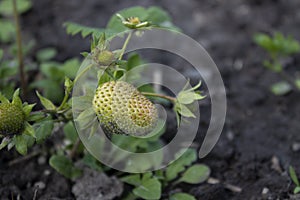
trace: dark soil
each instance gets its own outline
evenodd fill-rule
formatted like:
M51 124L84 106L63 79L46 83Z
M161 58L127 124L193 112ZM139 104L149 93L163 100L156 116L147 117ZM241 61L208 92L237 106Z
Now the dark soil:
M87 50L89 41L67 36L62 26L63 22L70 21L92 26L104 27L112 13L124 8L136 5L148 6L153 5L159 5L168 11L173 18L176 25L182 28L183 32L200 42L210 54L220 69L227 90L228 104L226 124L221 137L215 148L207 157L200 161L210 166L212 170L212 177L220 180L220 184L180 185L182 191L195 195L197 199L216 200L232 199L236 200L249 199L300 199L292 194L292 184L287 172L288 166L293 165L300 175L299 149L300 137L300 93L292 92L284 97L278 97L269 92L268 87L273 83L280 80L280 77L262 67L261 62L265 56L264 52L252 42L252 35L257 32L265 32L270 33L277 31L292 35L300 41L300 0L294 0L200 0L167 0L163 1L147 0L134 1L118 0L110 1L88 0L84 1L74 0L67 1L55 0L34 1L34 8L23 17L23 29L28 38L32 37L36 39L38 47L55 46L59 51L58 61L69 57L78 56L80 52ZM16 198L18 194L24 199L32 199L36 186L41 182L45 184L45 189L38 189L38 199L74 199L72 192L72 183L56 173L46 163L38 162L38 157L8 168L7 163L17 155L1 151L0 158L0 200ZM292 73L300 66L300 58L298 54L286 64L287 70ZM204 120L203 125L207 125L208 112L207 105L202 114Z

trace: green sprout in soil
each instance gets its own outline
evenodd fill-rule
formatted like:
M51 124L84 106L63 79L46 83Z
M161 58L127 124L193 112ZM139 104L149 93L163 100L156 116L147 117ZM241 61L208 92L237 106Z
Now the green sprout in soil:
M254 42L266 51L269 57L263 61L263 65L268 69L274 72L279 74L283 79L283 81L276 83L271 87L271 91L276 95L283 95L289 92L293 89L299 92L300 88L300 77L296 77L291 75L287 73L283 62L295 54L300 52L300 43L291 36L286 37L281 33L277 32L272 36L265 34L261 33L257 33L254 37Z
M292 180L296 186L294 189L293 193L296 194L300 193L300 183L298 178L297 177L295 170L291 165L289 168L289 173Z

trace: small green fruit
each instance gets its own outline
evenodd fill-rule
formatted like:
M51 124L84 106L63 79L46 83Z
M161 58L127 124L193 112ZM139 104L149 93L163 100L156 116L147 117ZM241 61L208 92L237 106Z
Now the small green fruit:
M101 51L98 55L98 62L102 65L106 66L110 65L113 61L114 59L114 55L111 51L105 50L103 51Z
M143 95L132 85L128 83L121 81L110 81L112 82L107 82L99 86L96 91L93 102L93 107L103 128L105 132L112 134L125 134L137 136L142 136L147 134L151 132L155 126L157 122L158 117L158 113L156 108L154 104Z
M24 129L25 115L21 107L12 103L1 103L0 106L0 134L3 135L17 134L21 133Z

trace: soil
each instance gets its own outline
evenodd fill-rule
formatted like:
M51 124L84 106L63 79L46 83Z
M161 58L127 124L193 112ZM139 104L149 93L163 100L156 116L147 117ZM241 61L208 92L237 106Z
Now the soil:
M292 92L283 97L274 96L268 89L271 84L281 80L279 76L265 69L261 63L265 56L264 52L252 42L253 33L260 32L270 33L277 31L292 35L300 41L300 0L230 0L226 1L216 0L168 0L162 1L148 0L132 1L116 0L110 1L88 0L84 1L76 0L69 1L53 0L33 1L33 7L31 11L25 14L22 20L23 27L26 37L36 39L38 48L53 46L59 50L58 60L76 56L81 52L88 49L89 40L82 40L79 36L71 37L66 35L62 25L66 21L72 21L91 26L104 27L111 14L123 8L136 5L148 6L153 5L161 6L169 12L177 26L181 27L183 32L200 42L210 54L219 68L226 86L228 103L226 123L221 137L213 151L205 158L199 161L210 166L212 170L212 177L219 180L218 184L205 183L198 185L179 184L179 190L195 195L197 199L216 200L230 199L235 200L247 199L251 200L266 199L300 199L300 197L292 194L293 186L287 172L288 166L293 165L300 175L299 149L300 139L300 93ZM23 199L32 199L38 185L43 189L37 190L37 199L75 199L72 190L73 183L58 174L48 166L47 162L43 162L47 157L39 156L9 167L8 162L18 157L16 153L1 151L0 158L0 200L16 199L18 194ZM294 73L300 64L300 56L296 55L284 65L289 73ZM207 126L209 115L209 105L204 105L201 125ZM167 130L172 131L172 127Z

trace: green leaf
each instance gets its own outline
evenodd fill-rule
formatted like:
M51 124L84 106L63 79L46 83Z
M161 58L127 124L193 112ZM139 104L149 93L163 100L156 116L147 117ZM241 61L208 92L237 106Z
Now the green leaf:
M47 61L49 62L44 62L40 65L40 69L44 76L48 77L50 79L58 82L62 82L64 80L65 74L62 68L60 63L55 62L51 61Z
M193 196L189 194L185 193L175 193L177 194L173 194L170 198L170 200L195 200L197 199Z
M36 138L36 134L34 128L27 122L25 122L25 129L23 134L26 134L34 138Z
M133 53L129 55L128 58L126 68L127 71L129 71L135 67L142 65L144 62L141 58L139 54L135 53Z
M138 199L138 197L132 193L130 191L129 194L121 200L134 200Z
M129 175L121 178L121 181L128 184L138 187L140 184L141 186L142 181L140 175L141 174L135 174L133 175Z
M72 99L73 107L77 109L78 108L80 108L82 110L87 110L85 109L91 108L92 104L93 97L87 95L85 96L72 97Z
M293 167L291 165L289 168L289 173L292 180L295 184L295 185L300 187L300 184L295 171Z
M43 80L35 81L32 85L31 83L31 87L39 88L39 89L43 91L44 97L45 97L51 101L52 101L55 103L60 103L63 97L64 92L61 86L61 84L62 82L56 80L46 79L41 79Z
M266 34L258 33L259 34L255 34L253 40L254 38L254 41L256 44L269 51L272 51L272 42L271 38L267 35Z
M9 144L8 142L7 149L9 152L15 145L15 139L13 139Z
M66 76L72 79L74 79L76 77L77 71L78 71L80 66L80 61L76 58L72 58L74 59L70 59L64 62L63 66L61 68L65 75Z
M191 92L183 91L179 93L177 99L180 104L187 104L185 105L193 103L195 101L201 100L205 98L205 96L203 96L195 92Z
M33 108L36 104L27 104L23 106L23 112L24 112L26 117L30 117L29 116Z
M6 43L10 42L14 40L15 30L14 24L10 20L0 19L0 41L4 43Z
M254 36L254 40L256 44L257 44L266 50L271 56L276 58L280 56L286 56L291 55L300 51L300 47L299 42L292 37L290 36L285 37L282 33L278 32L275 32L273 36L274 37L267 36L269 35L259 33Z
M161 195L161 184L156 178L152 178L142 182L142 184L134 189L133 192L136 195L144 199L160 199Z
M19 96L20 92L20 89L19 89L15 90L15 91L13 95L13 98L12 103L21 107L22 106L22 102Z
M176 160L170 165L166 168L166 178L168 181L172 180L176 178L180 172L184 171L185 167L191 165L197 158L197 153L195 149L187 149L183 154L179 153L180 157ZM177 155L176 157L178 157Z
M141 172L149 169L156 163L150 162L148 158L141 156L135 156L137 157L133 157L127 158L127 160L126 165L124 170L126 171L135 172ZM122 156L122 154L119 155Z
M89 54L89 52L82 52L80 53L83 57L87 57Z
M27 153L27 142L22 135L19 135L15 137L14 141L16 149L21 155L26 155Z
M54 123L53 122L50 118L45 120L34 124L34 128L36 133L36 139L37 143L41 143L47 138L50 136L54 127Z
M1 103L10 103L8 99L0 92L0 99Z
M3 96L4 95L9 99L11 99L15 90L13 89L15 89L15 85L17 85L13 82L8 82L10 83L5 83L5 87L1 90L0 95L2 91ZM1 94L0 96L0 102L1 100Z
M69 122L66 124L64 126L63 130L67 139L69 139L73 145L77 140L78 139L78 135L73 123L74 122L69 121L71 122Z
M156 6L151 6L153 7L148 8L147 12L148 14L148 19L146 20L150 21L150 23L158 26L164 28L171 29L169 30L181 31L180 28L176 27L172 22L171 18L167 12L161 8Z
M275 32L273 36L273 44L276 48L276 49L280 54L285 55L291 55L300 51L300 46L297 40L293 39L293 37L289 36L285 37L282 33L278 32Z
M193 103L195 101L201 100L202 99L206 97L199 94L201 92L197 91L196 91L201 85L201 80L198 84L191 88L187 89L190 84L188 80L186 84L183 88L182 91L180 91L177 97L177 102L178 100L179 105L185 104L186 105ZM184 107L183 109L185 109Z
M288 93L292 90L292 86L289 83L285 82L280 82L273 84L271 87L271 92L276 95L279 96L284 95Z
M73 36L77 34L82 34L80 35L84 38L90 35L97 36L97 37L101 36L101 35L104 31L104 29L93 28L91 27L86 26L71 22L66 22L65 24L64 22L64 27L66 27L66 31L68 35L69 34Z
M293 192L295 194L296 194L300 193L300 187L299 186L295 188Z
M97 75L99 82L98 80L98 85L100 85L107 82L111 80L111 76L108 74L110 69L111 68L106 68L104 72L104 70L99 70Z
M37 92L36 91L37 95L39 98L43 106L48 110L55 110L56 108L56 106L48 99L40 95L38 91Z
M180 104L178 102L175 106L175 111L177 112L182 116L187 117L191 117L196 118L196 117L193 113L188 107L183 104Z
M153 175L152 172L145 172L144 174L143 172L142 181L143 182L144 182L152 178Z
M103 171L103 170L100 164L91 154L87 153L86 153L83 158L82 161L83 163L91 168L96 170L100 172Z
M13 14L13 4L11 0L2 0L0 3L0 14L4 15L8 15L12 16ZM18 13L20 14L24 13L29 10L32 6L32 4L30 0L16 0L17 8Z
M3 61L3 65L1 62L0 75L0 79L6 79L11 77L17 75L18 71L17 67L14 62ZM14 93L14 89L13 87L13 91ZM9 86L9 84L6 85ZM3 90L2 91L4 94Z
M177 182L177 183L182 182L193 184L197 184L201 183L205 181L209 178L210 174L210 169L208 166L201 164L196 164L186 169L188 170L184 172L182 176Z
M184 92L180 92L178 95L177 99L179 103L184 104L190 104L194 102L194 93L190 92L186 92L182 91Z
M10 142L12 140L8 137L4 137L6 138L3 138L0 144L0 150L7 146Z
M78 122L80 130L81 130L85 129L91 126L93 122L93 121L96 117L96 115L93 109L94 108L89 108L80 113L78 117L75 120Z
M16 135L13 140L14 143L17 151L22 155L26 155L27 153L27 149L32 146L34 142L34 138L25 134L20 134L22 135Z
M36 55L36 56L38 60L39 61L41 62L50 60L55 57L57 53L56 49L52 48L44 48L46 49L39 50Z
M156 6L151 6L153 7L148 8L147 12L148 14L148 16L147 21L148 19L151 23L156 24L158 25L168 21L171 21L171 19L167 12L162 9L161 8Z
M73 179L78 177L82 175L82 171L74 166L71 160L65 156L63 155L52 155L49 161L50 166L54 168L57 172L63 175L68 178Z
M41 120L45 118L45 113L40 112L36 112L38 113L31 114L28 116L27 121L31 122L35 122Z

